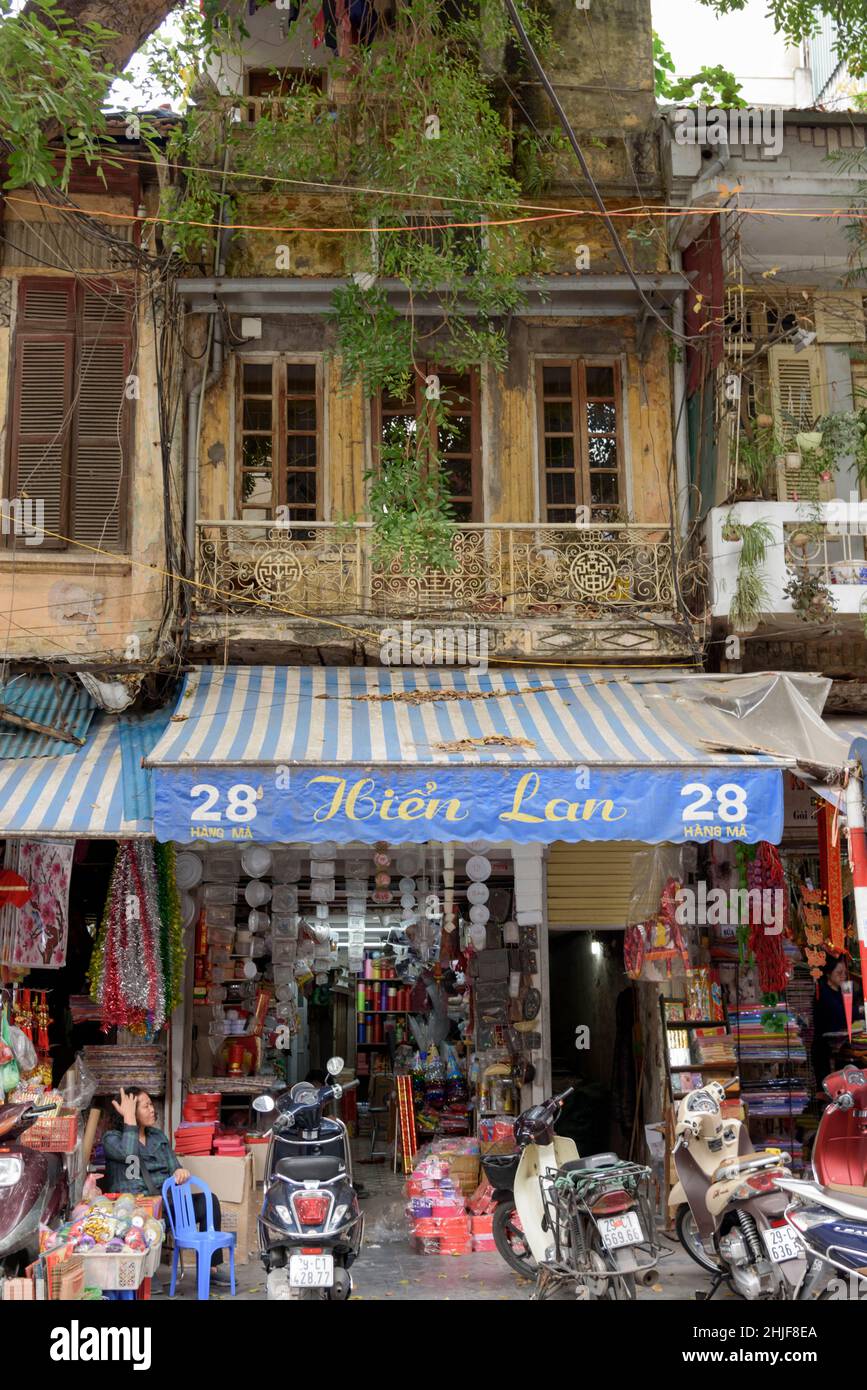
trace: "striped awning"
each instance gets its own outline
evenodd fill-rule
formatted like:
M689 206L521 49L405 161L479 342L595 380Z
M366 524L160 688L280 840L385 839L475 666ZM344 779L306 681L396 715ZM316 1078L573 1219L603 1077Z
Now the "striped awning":
M168 713L160 710L154 714L114 716L94 714L84 746L62 756L0 759L0 837L31 837L122 838L153 834L153 808L151 776L141 765L142 752L150 750L167 725Z
M440 838L449 829L504 839L671 839L680 828L681 810L694 807L699 828L722 806L750 782L754 806L762 805L761 826L745 817L743 838L770 838L782 814L781 768L794 765L796 756L775 756L732 741L735 720L709 703L679 697L670 681L571 670L506 670L286 667L205 668L190 675L166 732L145 762L156 772L156 833L159 838L327 839ZM543 817L508 819L518 789L532 786ZM364 782L364 823L355 823L344 798ZM460 802L453 827L440 823L443 803ZM592 825L595 807L611 804L609 826ZM659 814L664 792L674 819ZM666 771L677 781L664 789Z
M146 762L149 767L318 765L398 767L408 765L552 765L667 766L794 765L795 759L752 753L719 752L730 740L731 721L713 706L675 699L669 682L602 677L598 671L556 670L490 671L341 667L206 667L188 676L172 722Z

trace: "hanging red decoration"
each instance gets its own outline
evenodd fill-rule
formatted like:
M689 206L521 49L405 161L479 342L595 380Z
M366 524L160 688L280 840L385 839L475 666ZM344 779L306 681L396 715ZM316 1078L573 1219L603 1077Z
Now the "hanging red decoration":
M784 936L788 934L788 901L783 864L777 848L767 842L760 842L754 858L746 867L747 886L750 891L749 904L749 947L758 969L760 989L763 994L779 994L785 990L789 974L783 947Z
M0 873L0 907L10 904L15 907L21 907L31 900L33 894L30 884L22 876L10 869L2 869Z
M826 897L829 927L830 947L833 954L838 956L845 951L845 926L843 902L841 851L837 813L828 803L823 801L818 808L817 817L819 840L821 885Z

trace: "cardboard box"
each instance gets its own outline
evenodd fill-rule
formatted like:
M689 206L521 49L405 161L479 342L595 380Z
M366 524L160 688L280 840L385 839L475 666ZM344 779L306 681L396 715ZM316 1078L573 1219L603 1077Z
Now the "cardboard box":
M220 1203L223 1231L236 1233L236 1265L245 1265L258 1248L257 1219L261 1204L257 1191L254 1173L254 1157L250 1154L240 1157L186 1156L185 1165L192 1176L205 1180ZM195 1257L193 1252L183 1252L184 1268L195 1267Z
M249 1155L240 1157L196 1156L188 1155L184 1165L192 1176L200 1178L207 1183L213 1193L221 1203L242 1203L248 1196L250 1189L254 1186L253 1161Z
M254 1144L249 1146L249 1152L253 1159L255 1184L262 1185L264 1181L267 1157L269 1146L268 1144Z

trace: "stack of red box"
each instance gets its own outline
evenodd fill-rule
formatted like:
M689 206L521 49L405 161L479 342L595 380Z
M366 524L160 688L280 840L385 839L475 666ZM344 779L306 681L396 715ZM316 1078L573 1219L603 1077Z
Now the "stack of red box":
M472 1237L472 1248L474 1252L483 1251L496 1251L496 1246L494 1242L492 1226L493 1222L493 1215L471 1215L470 1222Z
M216 1122L199 1124L184 1122L176 1129L174 1139L174 1148L178 1156L190 1155L195 1156L209 1155L211 1153Z
M183 1107L183 1120L191 1124L218 1123L221 1098L220 1093L190 1093L185 1099Z
M211 1154L214 1136L219 1124L220 1093L190 1093L185 1099L183 1107L183 1120L175 1132L174 1148L178 1155L202 1156Z
M226 1157L244 1157L246 1153L246 1143L245 1136L240 1130L216 1134L213 1139L213 1150L215 1155Z

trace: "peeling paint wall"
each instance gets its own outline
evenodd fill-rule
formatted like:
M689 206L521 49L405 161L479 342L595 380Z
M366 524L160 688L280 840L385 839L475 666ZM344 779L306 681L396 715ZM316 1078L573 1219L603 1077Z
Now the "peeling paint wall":
M63 552L41 552L39 546L22 546L13 552L0 540L0 626L3 652L7 657L60 660L85 653L91 661L124 657L129 634L140 637L142 659L148 657L162 609L162 576L147 566L164 567L163 491L152 324L148 305L143 300L139 307L139 356L132 368L140 377L140 398L135 402L130 448L129 545L127 554L98 554L74 545ZM8 265L0 268L0 289L8 282L9 314L0 310L0 425L2 429L3 497L9 497L9 411L18 281L26 275L65 276L63 271ZM78 196L82 206L135 212L128 199ZM18 214L10 207L5 210L5 226L12 240ZM30 222L45 221L42 211L28 206L20 212ZM77 265L77 270L105 276L105 268ZM176 489L181 496L178 449ZM6 295L0 292L0 307Z

